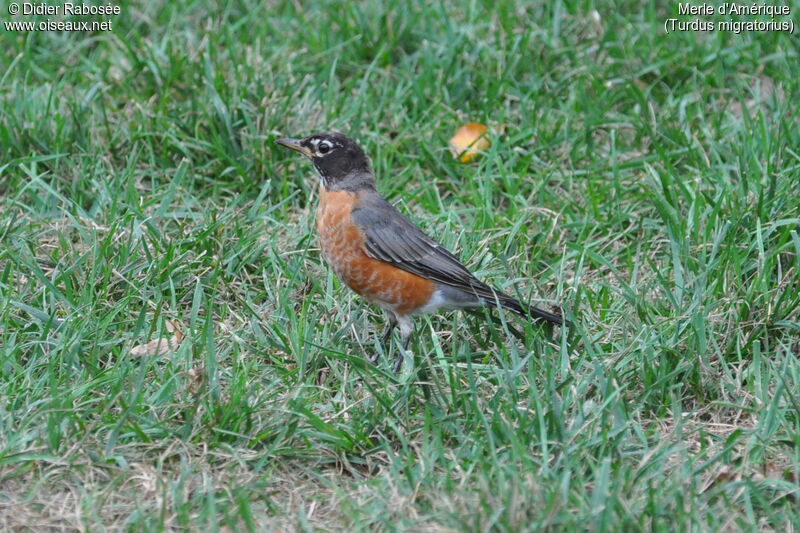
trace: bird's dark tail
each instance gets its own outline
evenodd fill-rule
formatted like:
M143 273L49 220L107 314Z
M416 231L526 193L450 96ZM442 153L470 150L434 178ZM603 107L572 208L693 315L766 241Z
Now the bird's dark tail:
M497 300L492 300L486 299L485 301L495 306L499 302L500 306L521 316L526 317L530 316L536 318L540 318L552 323L560 326L564 324L564 319L560 316L533 306L528 306L520 302L511 296L499 292L496 294Z

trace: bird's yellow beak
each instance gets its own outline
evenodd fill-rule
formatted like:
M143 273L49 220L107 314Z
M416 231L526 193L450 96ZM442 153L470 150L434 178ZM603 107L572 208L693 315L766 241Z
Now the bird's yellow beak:
M283 138L275 140L275 142L280 145L290 149L298 152L310 158L314 157L312 151L308 148L300 144L300 140L291 138Z

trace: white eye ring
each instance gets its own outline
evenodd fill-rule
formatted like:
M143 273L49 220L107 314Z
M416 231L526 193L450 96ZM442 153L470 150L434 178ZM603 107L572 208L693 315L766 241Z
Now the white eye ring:
M324 140L318 143L317 150L318 152L323 155L329 153L333 146L328 140Z

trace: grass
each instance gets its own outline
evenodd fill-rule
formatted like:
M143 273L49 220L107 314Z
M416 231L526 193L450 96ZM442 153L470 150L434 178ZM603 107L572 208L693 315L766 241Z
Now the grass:
M566 2L543 6L513 2L412 2L400 10L388 5L198 0L193 2L123 3L110 33L0 32L0 529L518 531L540 530L796 530L800 524L800 363L800 146L797 38L784 33L663 33L663 21L678 8L657 3ZM384 319L335 280L319 255L312 227L317 179L306 161L273 145L274 138L330 129L350 133L372 157L381 192L487 281L546 307L562 302L575 327L553 331L502 316L527 335L520 342L504 327L455 312L417 319L412 345L416 363L395 377L388 363L369 365ZM447 152L447 139L467 120L505 126L505 132L475 165L458 164ZM186 336L176 350L135 356L137 346L171 335L172 323Z

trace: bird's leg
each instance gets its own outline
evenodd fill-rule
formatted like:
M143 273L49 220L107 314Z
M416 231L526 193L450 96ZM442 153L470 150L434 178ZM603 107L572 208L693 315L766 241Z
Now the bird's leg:
M389 322L382 336L382 341L381 341L384 346L390 341L391 335L394 329L398 323L393 313L388 315Z
M391 353L391 345L389 342L391 339L391 335L398 323L393 313L387 313L388 323L386 328L382 335L381 343L384 348L389 348L389 353ZM372 364L376 364L379 360L380 356L380 352L377 352L368 359Z
M398 315L396 316L401 332L401 342L402 350L397 354L393 368L395 373L399 372L403 364L405 352L407 351L410 340L410 335L413 329L413 326L410 318Z

